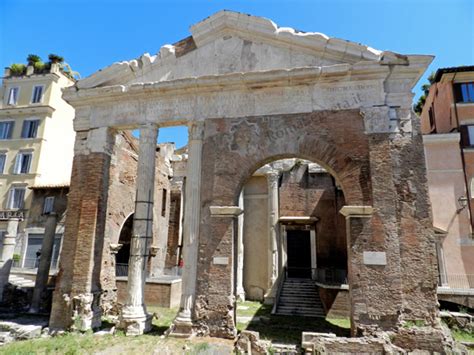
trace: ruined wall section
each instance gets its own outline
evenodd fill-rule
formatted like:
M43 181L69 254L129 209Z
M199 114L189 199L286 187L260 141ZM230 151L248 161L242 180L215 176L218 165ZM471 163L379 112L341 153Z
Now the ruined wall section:
M135 204L135 185L137 169L138 149L137 140L129 132L121 131L117 133L111 159L109 174L107 211L105 224L104 241L104 247L102 259L101 276L101 285L103 293L101 297L101 306L105 314L113 310L116 300L115 263L114 245L118 245L121 228L128 217L134 212Z
M356 205L371 204L371 194L369 170L368 145L363 129L363 121L357 110L317 112L308 114L280 115L234 119L214 119L205 121L205 136L203 144L202 181L207 183L202 185L201 198L202 203L197 278L196 300L194 319L198 325L200 334L227 337L234 337L233 256L233 246L236 224L232 217L211 217L209 206L232 206L237 204L239 194L243 186L256 169L267 163L278 159L298 157L320 163L335 174L345 189L348 203ZM353 139L349 142L339 133L343 131Z
M400 250L403 297L403 311L402 319L407 320L421 320L428 324L436 324L437 310L437 297L436 293L438 278L436 249L430 202L428 196L428 186L424 153L419 118L409 110L399 112L400 116L411 117L413 125L413 132L397 135L391 142L392 161L394 168L394 184L398 195L397 206L397 214L400 231Z

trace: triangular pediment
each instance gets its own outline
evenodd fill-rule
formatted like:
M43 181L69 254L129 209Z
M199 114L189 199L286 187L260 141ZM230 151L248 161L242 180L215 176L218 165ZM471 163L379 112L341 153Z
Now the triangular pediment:
M352 64L363 61L380 61L384 53L363 45L344 40L328 37L320 33L301 32L290 28L282 28L267 19L230 11L221 11L191 27L191 36L172 45L164 45L157 54L152 56L147 53L134 60L116 63L78 82L78 88L87 88L131 84L143 82L160 82L187 78L234 73L289 69L304 67L321 67L342 64Z

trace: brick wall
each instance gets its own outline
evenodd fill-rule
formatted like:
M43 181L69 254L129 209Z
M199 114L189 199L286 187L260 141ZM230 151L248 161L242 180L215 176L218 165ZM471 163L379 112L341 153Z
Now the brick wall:
M74 304L71 299L76 295L83 295L94 294L94 300L98 299L100 292L100 275L101 267L94 267L94 265L101 265L106 214L108 189L107 189L109 173L110 157L107 153L90 153L86 155L75 155L73 163L70 192L68 196L68 211L71 211L66 218L65 231L60 260L60 266L53 298L53 303L50 324L50 328L69 328L72 324L72 315ZM78 132L76 136L76 142L80 142L88 139L87 133ZM93 305L97 305L96 300Z
M178 265L178 254L179 250L178 248L180 240L180 227L181 219L180 221L181 213L181 193L183 192L178 189L173 189L170 194L171 195L170 200L169 224L168 233L167 252L166 257L165 268L172 268Z

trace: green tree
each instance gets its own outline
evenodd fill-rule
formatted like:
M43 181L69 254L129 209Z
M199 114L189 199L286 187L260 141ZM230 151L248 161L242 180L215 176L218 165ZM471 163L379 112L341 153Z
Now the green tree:
M38 55L34 54L29 54L27 57L27 59L28 65L33 66L35 63L40 62L41 62L41 58Z
M413 109L419 116L421 113L424 105L426 101L427 95L428 97L430 86L434 83L435 79L435 72L433 72L429 75L428 79L428 83L423 84L422 87L423 93L419 98L416 104L413 105Z

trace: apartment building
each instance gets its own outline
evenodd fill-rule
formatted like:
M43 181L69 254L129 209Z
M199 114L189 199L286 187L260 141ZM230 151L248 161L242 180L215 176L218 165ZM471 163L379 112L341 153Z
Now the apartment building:
M70 180L75 132L73 128L74 109L62 99L62 89L74 84L74 79L64 71L60 63L52 63L41 70L36 70L33 65L28 66L21 74L6 67L0 92L0 236L0 256L4 238L8 231L9 236L16 231L14 254L15 266L35 268L36 259L35 254L41 242L41 237L45 230L39 225L32 226L28 222L36 190L49 191L67 188ZM55 205L61 202L55 200L55 194L48 196L42 196L41 214L46 214L55 210Z
M474 208L474 65L439 69L436 73L421 114L421 124L426 158L430 198L432 206L434 226L437 237L437 243L439 274L439 282L442 289L439 299L448 298L442 294L453 294L453 290L462 290L462 295L471 297L470 306L474 305L474 243L473 232L474 220L473 216Z

